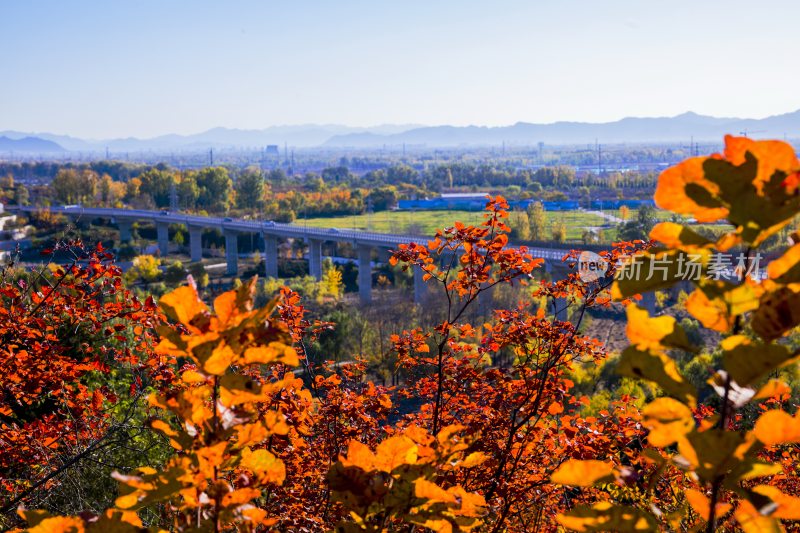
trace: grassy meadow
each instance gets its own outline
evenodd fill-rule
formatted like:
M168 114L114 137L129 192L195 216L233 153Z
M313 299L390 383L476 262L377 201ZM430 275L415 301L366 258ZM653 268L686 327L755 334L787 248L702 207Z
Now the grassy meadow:
M455 220L467 224L478 224L483 220L482 212L457 210L420 210L418 211L388 211L359 215L323 218L298 218L294 224L325 228L330 227L387 233L431 236L438 229L454 225ZM567 227L567 240L579 240L587 227L599 227L608 224L601 216L577 210L545 212L549 226L562 221Z

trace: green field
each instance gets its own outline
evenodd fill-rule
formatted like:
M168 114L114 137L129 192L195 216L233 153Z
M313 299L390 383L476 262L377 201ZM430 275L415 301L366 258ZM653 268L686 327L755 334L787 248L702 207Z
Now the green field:
M436 230L453 225L456 220L466 224L478 224L483 220L481 212L453 210L420 211L385 211L371 214L326 218L297 219L294 224L315 227L330 227L387 233L432 236ZM563 222L567 227L567 239L578 240L587 227L598 227L608 223L600 216L579 211L546 212L548 223Z

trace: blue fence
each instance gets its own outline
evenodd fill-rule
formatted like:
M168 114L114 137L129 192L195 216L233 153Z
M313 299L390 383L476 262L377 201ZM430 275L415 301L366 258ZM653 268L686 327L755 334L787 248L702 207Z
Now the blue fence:
M454 210L481 211L485 208L486 200L473 198L435 198L431 199L411 200L400 200L397 207L402 210ZM618 209L624 205L630 208L637 208L643 205L655 206L653 200L591 200L590 209ZM577 200L568 200L564 201L543 201L542 203L546 211L559 211L574 210L586 205ZM527 199L508 201L511 207L517 209L524 209L537 200Z

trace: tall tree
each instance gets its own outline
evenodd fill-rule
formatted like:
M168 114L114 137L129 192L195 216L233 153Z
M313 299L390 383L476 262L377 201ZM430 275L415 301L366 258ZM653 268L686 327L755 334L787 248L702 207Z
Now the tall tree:
M546 216L544 207L541 202L538 201L528 205L528 213L530 225L530 239L539 241L546 239Z
M140 183L140 193L151 197L156 207L162 208L169 207L171 190L175 180L174 174L170 171L157 169L154 168L143 173L139 177Z
M530 223L530 217L526 211L514 210L509 217L509 225L511 229L511 236L517 239L524 240L530 239L531 230Z
M236 206L240 209L260 209L264 204L265 183L263 174L259 168L250 166L243 171L236 181Z
M209 167L196 172L195 177L199 192L197 206L210 212L222 212L227 211L231 203L232 181L226 168L222 167Z

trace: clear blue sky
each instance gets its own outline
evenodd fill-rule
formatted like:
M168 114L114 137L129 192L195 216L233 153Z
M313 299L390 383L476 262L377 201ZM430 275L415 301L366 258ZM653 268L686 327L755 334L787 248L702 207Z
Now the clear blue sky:
M217 126L255 128L284 124L339 123L360 126L388 123L507 125L517 121L548 122L559 120L607 121L627 116L666 116L690 110L720 116L761 117L800 109L798 62L800 54L800 1L622 0L452 0L279 1L132 0L64 1L17 0L0 2L0 130L46 131L87 137L150 136L171 132L192 133Z

